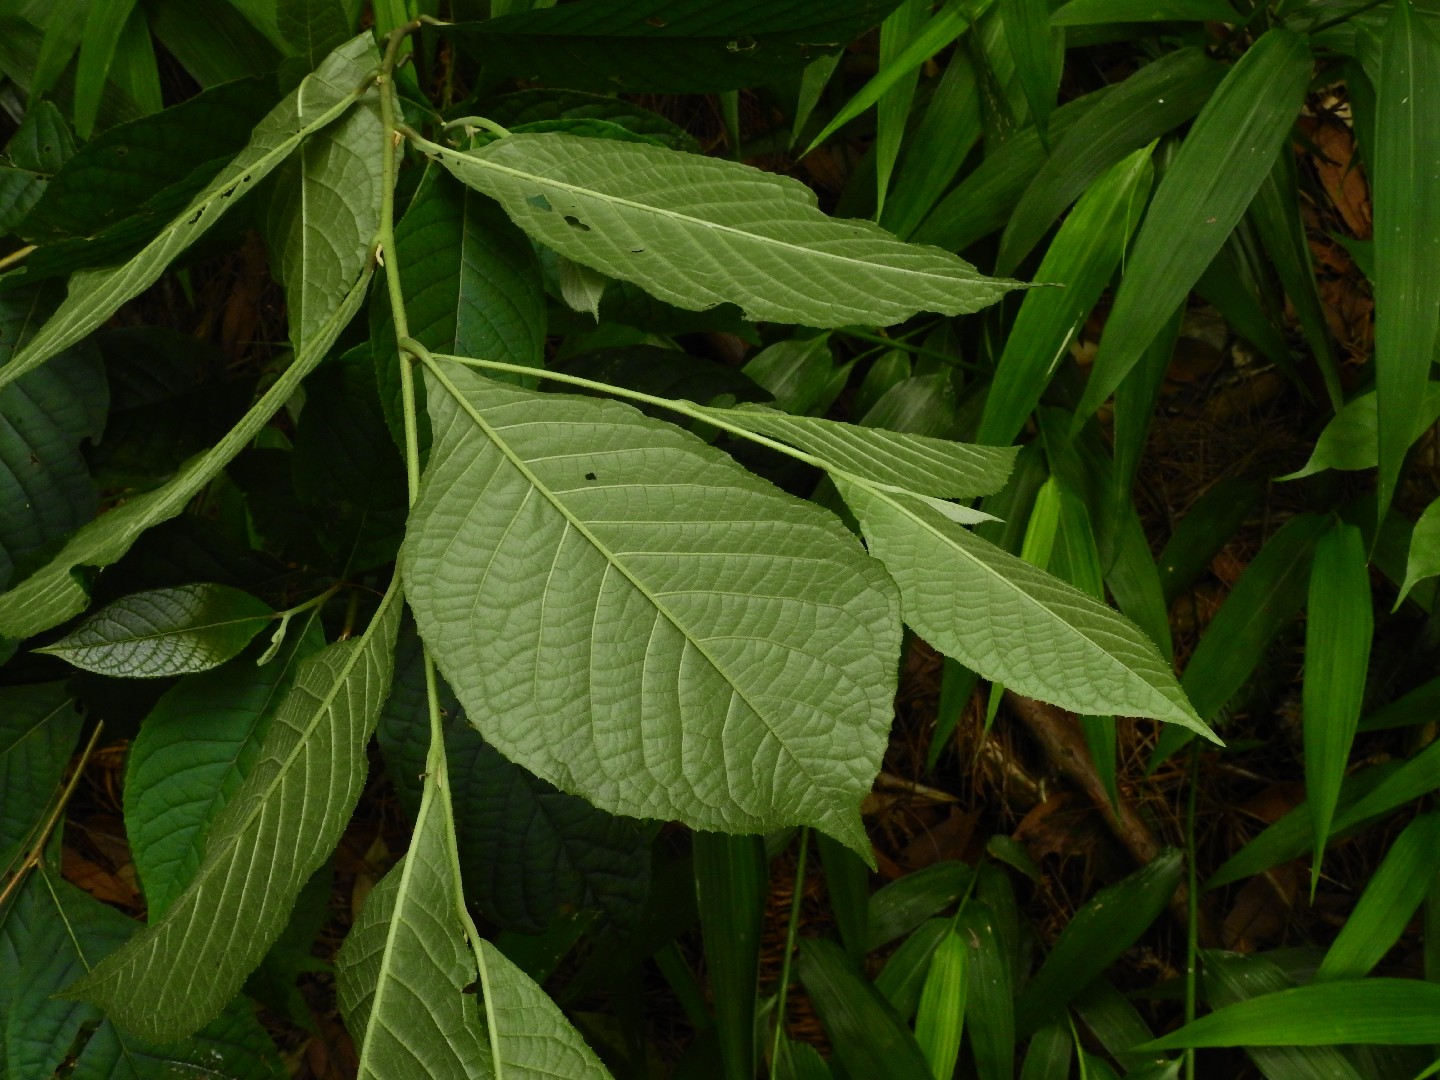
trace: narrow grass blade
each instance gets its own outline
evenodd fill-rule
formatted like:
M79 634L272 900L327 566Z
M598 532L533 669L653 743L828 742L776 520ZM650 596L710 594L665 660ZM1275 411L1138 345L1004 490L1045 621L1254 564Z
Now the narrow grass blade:
M1440 985L1415 980L1377 978L1320 983L1280 991L1229 1005L1137 1049L1152 1050L1234 1046L1327 1046L1353 1044L1388 1045L1421 1045L1440 1042Z
M908 1020L914 1016L918 1006L932 955L939 945L952 931L952 919L929 919L915 929L892 954L874 980L876 987L902 1018Z
M811 142L804 153L811 152L842 127L874 105L903 78L915 71L929 58L952 42L967 29L992 0L951 0L896 54L877 73L836 115Z
M1377 520L1384 518L1397 484L1404 455L1416 437L1425 387L1434 358L1437 333L1436 311L1440 308L1440 153L1440 40L1404 0L1396 4L1384 31L1377 94L1376 147L1370 169L1373 193L1376 318L1375 341L1379 460Z
M895 179L892 192L885 203L879 222L902 238L907 238L930 211L956 176L982 132L978 83L973 63L963 51L957 49L951 53L920 123L908 140Z
M1152 1039L1153 1033L1130 1000L1106 979L1102 978L1095 982L1073 1002L1072 1008L1109 1054L1130 1068L1130 1074L1151 1069L1162 1069L1169 1064L1163 1056L1135 1054L1133 1048Z
M1157 563L1164 595L1167 606L1196 580L1249 514L1260 492L1252 482L1227 477L1219 481L1195 502L1181 520L1163 549Z
M1369 575L1363 540L1358 527L1339 523L1317 542L1310 575L1303 694L1303 722L1306 787L1315 839L1315 857L1312 875L1312 893L1320 872L1320 865L1362 707L1373 632L1373 617Z
M1424 683L1365 717L1360 722L1358 731L1374 731L1413 726L1432 721L1440 712L1440 676Z
M1264 657L1268 647L1293 618L1306 598L1313 548L1330 523L1319 515L1302 515L1291 519L1270 539L1245 570L1208 628L1186 667L1181 682L1199 716L1209 724L1218 721L1228 701L1238 692ZM1189 742L1190 736L1185 731L1164 731L1151 759L1152 768Z
M693 859L706 962L720 1044L723 1075L729 1080L753 1080L756 1064L755 1011L761 931L768 888L768 870L763 837L699 832L693 836Z
M930 1068L916 1041L887 1001L866 978L857 973L841 949L829 941L815 939L802 941L799 973L847 1076L885 1077L889 1080L931 1080Z
M868 916L869 906L869 870L854 851L823 834L816 834L828 898L845 950L858 969L863 963L869 940Z
M932 957L921 998L915 1024L916 1040L936 1080L950 1080L955 1070L962 1038L967 994L966 969L967 950L960 937L952 930L939 944Z
M1053 240L1036 275L1038 281L1063 287L1031 289L1025 296L1002 353L985 404L976 441L996 445L1010 445L1036 405L1067 350L1071 340L1109 282L1147 199L1153 175L1149 148L1140 149L1111 168L1082 197Z
M953 659L946 657L943 664L940 693L935 728L931 735L926 762L926 771L933 770L950 741L963 714L980 681L978 674Z
M790 145L792 150L798 141L838 64L842 54L838 52L819 57L806 66L801 75L798 97L791 128Z
M1133 490L1167 372L1174 355L1185 307L1181 305L1144 352L1140 360L1116 390L1113 406L1112 433L1113 465L1109 492L1105 502L1106 527L1118 532L1121 520L1128 514L1134 515Z
M1205 1001L1213 1007L1218 1008L1294 987L1294 981L1275 963L1261 955L1243 956L1211 950L1203 954L1203 982ZM1333 1047L1295 1047L1247 1046L1247 1054L1270 1080L1362 1080L1362 1075L1341 1048Z
M1033 172L1024 178L1023 194L1006 221L996 266L1017 267L1072 202L1118 162L1195 116L1219 84L1225 69L1194 48L1184 48L1160 57L1117 84L1058 109L1052 119L1052 153L1037 160ZM1102 99L1062 133L1060 122L1075 105L1093 98ZM990 166L988 160L975 175Z
M1161 584L1158 570L1142 525L1132 503L1127 500L1120 512L1120 520L1115 533L1113 562L1105 575L1105 580L1120 610L1144 631L1166 659L1173 659L1173 643L1170 631L1168 610Z
M1315 981L1360 979L1367 975L1397 941L1430 890L1440 868L1440 813L1430 812L1412 821L1396 839L1373 875L1327 953L1315 977Z
M1130 257L1076 419L1076 428L1113 393L1219 250L1273 165L1274 157L1294 121L1309 80L1312 63L1306 40L1282 27L1268 30L1230 71L1202 111L1157 190Z
M1021 1034L1031 1034L1051 1019L1126 949L1133 944L1163 910L1180 882L1182 870L1182 854L1172 849L1159 855L1154 861L1114 885L1101 890L1077 912L1056 941L1044 964L1021 994L1016 1004L1016 1027Z
M970 1048L980 1080L1008 1080L1013 1074L1015 1046L1014 976L1007 956L1003 931L995 909L996 898L992 896L989 901L970 900L956 919L955 932L967 949L966 970L967 987L965 1006L970 1035Z
M1071 0L1055 11L1051 19L1052 25L1062 26L1138 22L1181 21L1205 21L1238 24L1243 20L1225 0L1091 0Z
M919 78L919 65L904 71L880 97L876 104L876 134L872 148L876 174L876 220L879 220L884 208L891 177L898 157ZM881 23L879 49L879 69L876 78L884 78L888 68L903 56L905 49L921 30L927 19L931 5L929 0L905 0Z
M1063 57L1063 30L1051 29L1048 0L999 0L998 10L1005 29L1005 36L1014 60L1016 76L1030 110L1031 117L1043 144L1049 146L1048 119L1054 108Z
M955 860L945 860L900 877L870 895L867 918L867 951L877 949L914 930L927 920L955 903L965 893L973 873L968 864Z
M75 77L73 117L77 136L87 141L92 134L98 114L102 95L126 23L135 5L135 0L111 0L105 3L87 4L84 29L81 37Z

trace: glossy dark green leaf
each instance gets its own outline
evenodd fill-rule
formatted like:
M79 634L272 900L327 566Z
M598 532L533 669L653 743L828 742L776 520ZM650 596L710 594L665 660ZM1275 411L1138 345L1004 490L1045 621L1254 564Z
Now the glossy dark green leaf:
M1303 706L1303 728L1306 787L1316 845L1314 877L1318 879L1320 863L1362 708L1373 633L1373 614L1367 558L1360 530L1352 525L1338 524L1318 540L1311 568L1307 609Z
M58 108L49 101L38 101L26 108L25 117L5 148L5 157L0 159L0 236L9 233L24 218L43 195L51 179L75 151L73 137Z
M1058 124L1069 106L1063 106L1054 114L1053 149L1024 180L1023 193L1005 225L997 266L1012 269L1020 264L1069 205L1114 165L1194 116L1208 100L1225 71L1195 48L1182 48L1158 58L1101 94L1090 95L1100 100L1062 133Z
M60 640L40 650L91 672L118 677L155 678L209 670L236 656L275 615L268 606L248 594L228 586L202 583L133 594L100 609Z
M1319 515L1300 515L1287 522L1266 544L1245 569L1204 634L1186 666L1181 682L1198 714L1209 722L1219 720L1227 703L1240 690L1263 659L1271 643L1292 620L1307 596L1311 558L1315 545L1330 523ZM1164 760L1189 741L1188 733L1178 730L1162 732L1151 765Z
M1062 1019L1043 1026L1034 1034L1027 1049L1021 1073L1021 1080L1068 1080L1074 1052L1071 1031Z
M1225 0L1116 0L1070 0L1055 11L1051 19L1052 25L1064 26L1132 22L1185 21L1204 21L1237 24L1243 20Z
M706 966L720 1042L723 1073L727 1080L753 1080L756 1069L756 1000L760 944L769 880L764 841L760 836L737 836L699 832L693 838L693 861L696 877L696 894L705 946Z
M767 82L788 70L796 69L878 23L895 5L895 0L844 0L818 7L806 0L767 2L724 0L600 0L576 8L560 7L519 12L482 22L458 24L451 32L471 46L489 69L558 85L605 91L691 93L733 89Z
M1127 1075L1147 1075L1150 1068L1162 1069L1170 1063L1162 1054L1138 1055L1133 1052L1134 1047L1150 1040L1153 1033L1132 1002L1107 979L1101 978L1094 983L1071 1004L1074 1012L1111 1056L1130 1067Z
M967 864L953 860L945 860L905 875L878 890L869 897L867 921L867 952L877 949L910 932L957 901L965 892L973 873Z
M1292 124L1309 81L1312 61L1305 39L1281 27L1265 32L1227 75L1203 109L1160 184L1134 243L1077 416L1077 424L1090 416L1111 395L1200 276L1241 217L1273 166L1274 158Z
M540 933L565 923L566 911L604 912L622 928L632 927L645 899L650 873L649 853L643 832L631 821L610 816L538 779L488 746L470 724L449 689L442 685L441 703L446 715L446 751L450 766L451 799L465 889L487 918L514 932ZM418 808L430 734L419 639L408 625L402 632L396 649L394 681L377 727L377 739L403 806L412 819Z
M359 573L393 561L403 535L408 506L403 462L385 426L369 346L362 346L325 366L306 383L307 401L294 434L293 485L299 504L312 518L322 543L346 573Z
M166 692L143 722L127 756L124 792L126 830L151 919L160 917L197 872L211 824L254 768L271 717L292 682L298 662L325 645L318 623L311 620L304 629L293 627L282 652L266 664L256 665L260 644L220 668L184 680Z
M1032 289L1026 294L997 365L976 438L980 442L1007 446L1021 430L1068 350L1070 341L1108 284L1149 195L1153 171L1148 148L1134 152L1096 180L1069 215L1051 243L1036 275L1038 281L1061 287Z
M1437 335L1435 312L1440 305L1440 200L1435 199L1436 177L1440 175L1440 39L1425 21L1415 16L1408 2L1399 2L1388 19L1382 39L1381 71L1377 82L1376 145L1369 171L1373 182L1376 388L1378 405L1378 518L1384 518L1399 478L1403 458L1421 428L1424 394L1435 354Z
M1409 979L1378 978L1318 983L1259 996L1220 1009L1146 1045L1145 1050L1169 1050L1190 1047L1247 1046L1327 1046L1351 1044L1422 1045L1440 1041L1440 985Z
M1400 833L1369 880L1316 973L1315 981L1360 979L1369 974L1402 935L1431 888L1440 869L1440 814L1432 812L1416 818Z
M72 1076L131 1080L176 1075L214 1075L218 1063L233 1080L276 1080L285 1075L274 1046L247 1002L233 1002L210 1024L190 1038L164 1043L143 1039L115 1023L92 1006L58 996L76 979L118 948L139 929L134 921L76 888L47 865L36 868L0 919L0 1056L11 1076L50 1077L68 1061Z
M0 878L8 874L56 793L73 752L83 719L72 696L61 682L0 688Z
M1031 1034L1048 1021L1142 934L1167 905L1181 879L1183 860L1181 852L1171 850L1162 853L1149 864L1115 884L1102 889L1077 912L1056 941L1040 970L1024 989L1016 1003L1016 1028L1022 1034Z
M104 431L109 397L105 373L92 346L81 343L56 358L48 368L34 371L0 391L0 504L6 509L0 516L0 588L8 584L17 562L91 520L98 504L97 494L81 450L83 442L98 440ZM0 292L0 368L22 347L54 307L54 299L46 290L26 289Z
M849 1076L885 1077L889 1080L931 1080L931 1071L912 1034L875 986L857 972L838 945L822 939L804 939L801 944L799 972L839 1060Z

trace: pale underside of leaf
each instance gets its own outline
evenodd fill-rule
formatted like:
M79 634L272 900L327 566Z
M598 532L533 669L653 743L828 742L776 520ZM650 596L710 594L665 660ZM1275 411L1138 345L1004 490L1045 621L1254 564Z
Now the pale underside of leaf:
M197 876L161 917L68 990L100 1007L116 1021L146 1037L162 1041L184 1037L218 1014L283 929L296 895L331 852L361 792L367 771L366 746L389 687L401 607L397 578L363 635L332 645L304 661L268 729L257 765L215 822Z
M426 143L423 147L460 180L498 200L519 227L568 258L640 287L681 308L704 309L727 301L739 304L750 318L832 327L857 324L890 325L927 309L949 314L970 313L997 301L1018 283L985 277L968 264L941 249L903 243L871 222L828 219L805 184L731 162L674 152L655 146L548 133L511 135L466 155Z
M754 832L802 821L864 846L857 810L875 775L891 719L899 625L893 586L831 515L780 492L688 434L617 403L519 391L449 367L426 369L435 445L401 558L419 630L473 722L494 747L552 783L616 814L677 819L707 830Z
M1 388L101 326L119 306L156 282L167 266L216 222L224 212L294 151L307 135L341 116L361 95L363 79L379 65L372 35L366 32L340 48L257 126L249 144L158 236L130 260L116 267L82 271L72 276L68 298L28 344L0 372Z
M1173 722L1215 738L1195 714L1168 665L1141 632L1111 608L976 537L916 501L841 480L837 486L858 517L871 552L884 563L900 589L906 621L932 645L983 675L1013 690L1082 714L1143 716Z
M76 572L83 568L108 566L123 556L141 532L182 512L191 499L256 436L278 409L286 403L321 359L363 302L370 276L368 269L353 286L324 329L248 412L214 447L190 459L163 486L132 498L78 530L51 561L4 594L0 594L0 636L21 640L60 624L83 610L89 601L87 588Z

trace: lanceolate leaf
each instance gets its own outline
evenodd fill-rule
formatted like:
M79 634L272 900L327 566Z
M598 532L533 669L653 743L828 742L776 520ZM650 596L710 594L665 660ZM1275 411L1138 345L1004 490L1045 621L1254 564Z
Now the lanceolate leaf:
M31 554L93 518L98 498L79 445L85 440L98 440L105 426L108 397L105 374L94 348L82 344L57 357L52 369L35 372L0 391L0 505L5 508L0 517L0 586L8 584L17 558ZM18 290L0 294L0 374L7 370L15 350L23 346L51 307L40 290Z
M1231 70L1204 108L1158 187L1127 264L1076 419L1077 425L1087 419L1114 391L1220 249L1272 167L1274 157L1294 121L1309 80L1312 62L1306 40L1282 27L1268 30Z
M115 677L155 678L209 670L236 656L275 614L267 605L240 590L221 585L203 583L132 594L101 609L60 640L38 651L58 656L85 670Z
M303 662L265 737L258 764L213 826L198 874L165 914L70 989L70 993L98 1005L121 1024L149 1039L170 1040L190 1034L220 1012L283 929L296 895L331 852L359 796L367 770L366 746L389 686L401 605L398 582L392 584L366 631L354 639L334 644Z
M1383 519L1398 481L1403 458L1418 432L1424 390L1432 365L1437 337L1436 309L1440 307L1440 200L1436 199L1436 179L1440 174L1440 39L1405 1L1395 4L1383 36L1373 159L1374 247L1376 311L1375 338L1379 452L1379 519Z
M559 85L606 91L689 93L735 89L768 82L838 48L869 27L876 25L896 4L896 0L841 0L819 5L807 0L593 0L579 7L565 6L522 12L480 22L461 24L449 31L468 39L487 68Z
M0 387L5 386L102 325L119 306L155 282L171 262L214 224L230 205L242 197L296 149L307 135L324 127L343 114L359 98L363 81L379 61L372 38L367 32L341 48L260 123L246 148L143 250L119 267L83 271L73 276L67 299L24 349L0 370Z
M384 138L376 94L369 94L332 126L310 136L277 177L277 197L271 205L268 224L272 262L285 289L291 341L296 351L304 350L313 336L323 332L327 322L365 266L380 223L380 156L376 149Z
M318 622L311 622L303 634L293 629L282 653L264 665L256 665L253 655L243 655L222 668L183 681L164 694L143 723L127 754L124 816L128 836L152 921L159 918L196 874L211 825L254 768L271 718L293 681L297 662L325 645Z
M978 538L921 503L841 479L837 485L859 520L871 552L884 563L901 591L905 620L930 644L984 676L1025 695L1051 702L1080 714L1145 716L1175 723L1213 738L1182 692L1168 666L1142 632L1113 609Z
M11 859L20 853L59 785L81 729L82 717L62 682L0 688L0 877L12 869Z
M1421 581L1440 574L1440 499L1426 507L1412 532L1404 581L1400 589L1395 605L1396 610L1414 586Z
M235 1002L193 1038L157 1043L118 1026L94 1007L59 996L69 982L91 969L135 932L135 922L65 881L48 865L39 866L0 917L0 1061L10 1077L49 1077L61 1071L88 1080L143 1080L150 1077L223 1075L234 1080L276 1080L283 1075L272 1043L257 1021L249 1003Z
M856 811L876 772L890 721L895 672L887 658L898 643L898 609L890 583L834 518L756 479L693 437L613 402L542 395L503 386L460 368L427 366L428 399L436 443L401 558L419 628L472 721L491 744L548 781L615 813L679 819L704 830L755 832L790 824L813 824L868 852Z
M684 308L703 309L728 301L741 305L749 317L831 328L855 324L890 325L925 309L950 314L972 312L996 301L1017 283L987 278L967 263L938 249L907 245L870 222L828 219L818 208L814 194L803 184L733 162L676 153L660 147L556 134L514 134L466 155L425 142L422 146L463 182L497 199L519 226L537 239L575 261L639 285L664 300Z
M367 273L359 280L331 318L324 334L311 339L309 351L299 354L288 369L227 435L209 450L190 459L164 486L133 498L77 531L54 559L0 597L0 637L25 638L57 625L83 610L89 601L86 588L74 572L81 567L105 567L117 561L144 530L179 514L190 500L257 434L280 407L286 403L358 309L364 297L369 278Z
M1356 397L1342 407L1323 429L1306 464L1300 470L1277 479L1294 480L1328 469L1359 470L1376 467L1379 460L1377 391L1371 391ZM1428 383L1420 395L1421 405L1415 417L1414 437L1418 437L1440 417L1440 383Z

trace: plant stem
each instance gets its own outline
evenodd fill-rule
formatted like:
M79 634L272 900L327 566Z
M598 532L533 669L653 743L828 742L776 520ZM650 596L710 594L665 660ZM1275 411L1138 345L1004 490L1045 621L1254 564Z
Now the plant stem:
M775 1008L775 1025L771 1048L769 1073L771 1080L776 1080L780 1050L785 1028L785 1015L792 957L796 940L804 886L810 830L808 826L800 826L800 845L790 912L788 922Z
M1195 831L1199 757L1198 744L1191 744L1185 827L1187 875L1187 925L1184 1021L1187 1025L1195 1020L1197 1011L1197 980L1199 917L1199 884L1196 860L1196 844ZM1195 1049L1189 1048L1184 1053L1185 1080L1195 1080Z

